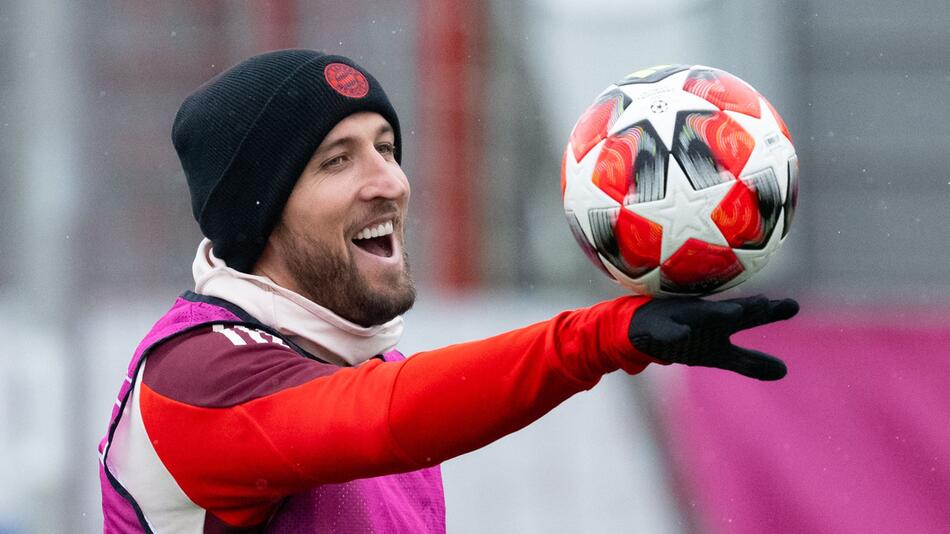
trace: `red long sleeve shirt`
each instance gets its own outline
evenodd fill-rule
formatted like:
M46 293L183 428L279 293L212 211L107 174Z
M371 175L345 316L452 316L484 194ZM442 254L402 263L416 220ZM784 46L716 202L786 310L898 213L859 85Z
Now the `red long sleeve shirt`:
M375 358L355 367L340 367L307 359L264 332L243 328L204 327L181 335L153 349L144 366L140 405L144 426L161 461L193 503L241 523L265 515L283 497L317 485L408 471L430 466L485 445L536 420L573 394L593 387L604 374L622 367L629 373L640 372L651 360L634 349L626 335L633 313L647 299L623 297L489 338L419 353L403 361L387 362Z

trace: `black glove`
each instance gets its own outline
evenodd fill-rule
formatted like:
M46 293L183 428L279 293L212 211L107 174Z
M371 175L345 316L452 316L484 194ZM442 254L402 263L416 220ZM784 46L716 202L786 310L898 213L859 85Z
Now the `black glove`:
M635 312L628 331L629 338L636 349L652 358L665 362L720 368L761 380L778 380L785 376L787 368L781 360L767 354L733 345L729 339L732 334L742 330L792 317L799 311L799 304L792 299L770 300L763 296L715 301L704 300L697 298L656 298L645 304Z

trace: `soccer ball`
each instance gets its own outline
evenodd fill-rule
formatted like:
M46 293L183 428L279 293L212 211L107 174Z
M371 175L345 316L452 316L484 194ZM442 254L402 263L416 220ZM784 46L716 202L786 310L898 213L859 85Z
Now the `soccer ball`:
M632 73L600 94L575 124L562 160L561 187L565 211L573 235L590 260L610 277L636 293L655 295L700 295L721 291L739 284L761 269L787 236L798 197L798 162L788 129L772 105L747 83L724 71L704 66L662 65Z

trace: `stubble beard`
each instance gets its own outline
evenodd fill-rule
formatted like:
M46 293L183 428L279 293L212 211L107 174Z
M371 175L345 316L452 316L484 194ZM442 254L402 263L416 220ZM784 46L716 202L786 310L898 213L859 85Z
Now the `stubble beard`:
M341 254L331 246L306 235L291 231L280 223L275 231L277 249L303 296L354 323L365 327L385 323L409 310L415 302L416 293L409 271L408 256L403 246L403 269L383 282L389 291L374 291L357 266L352 256L346 250Z

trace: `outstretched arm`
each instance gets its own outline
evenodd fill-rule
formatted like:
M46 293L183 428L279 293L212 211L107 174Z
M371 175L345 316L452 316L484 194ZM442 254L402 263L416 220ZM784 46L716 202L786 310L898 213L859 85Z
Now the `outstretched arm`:
M666 332L663 318L669 307L642 297L622 297L490 338L420 353L400 362L382 362L375 359L357 367L341 368L309 360L276 343L233 345L225 336L209 331L192 333L157 349L146 362L140 402L144 424L157 454L191 500L233 524L253 524L283 497L317 485L412 470L437 463L478 448L531 423L575 393L593 387L602 375L620 368L635 374L662 356L665 364L677 356L666 349L705 333L702 319L710 314L693 304L672 315L686 323L690 331ZM718 325L747 320L713 312Z

